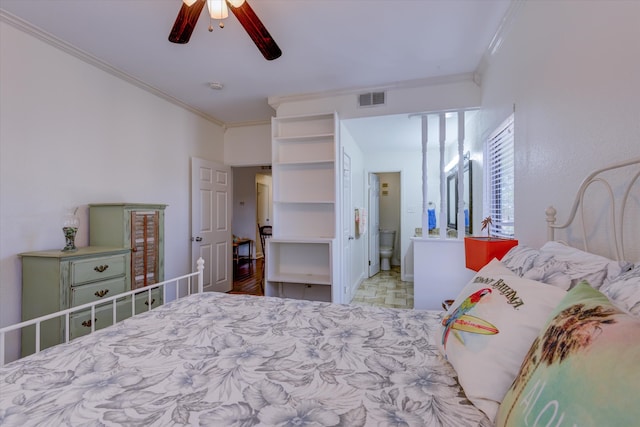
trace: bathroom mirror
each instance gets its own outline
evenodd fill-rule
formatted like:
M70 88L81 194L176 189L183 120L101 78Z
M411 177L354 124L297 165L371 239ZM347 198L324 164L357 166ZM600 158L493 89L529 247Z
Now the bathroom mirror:
M458 206L458 168L454 167L447 175L447 225L449 230L457 230L458 226L457 218ZM472 224L472 161L466 160L464 164L463 176L464 190L463 198L465 221L465 234L469 235L473 233Z

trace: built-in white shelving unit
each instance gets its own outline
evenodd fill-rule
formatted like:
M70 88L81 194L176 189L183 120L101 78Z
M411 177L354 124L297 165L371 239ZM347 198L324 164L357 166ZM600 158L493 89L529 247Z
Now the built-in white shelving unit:
M279 117L272 119L273 231L273 236L267 243L267 280L265 294L291 298L331 301L338 301L339 293L336 288L334 267L336 258L335 249L337 206L337 117L335 113L301 116Z

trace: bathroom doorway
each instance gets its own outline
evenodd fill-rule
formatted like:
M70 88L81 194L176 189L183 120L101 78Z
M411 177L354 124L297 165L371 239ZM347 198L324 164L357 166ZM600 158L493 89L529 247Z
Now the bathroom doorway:
M369 265L377 263L382 265L387 263L381 262L380 255L381 249L379 244L380 240L379 231L394 231L393 248L388 261L392 268L402 267L401 256L401 172L375 172L370 175L376 175L371 181L378 186L378 195L369 193L369 206L371 230L370 234L372 241L369 242ZM375 269L370 269L369 276L375 274Z

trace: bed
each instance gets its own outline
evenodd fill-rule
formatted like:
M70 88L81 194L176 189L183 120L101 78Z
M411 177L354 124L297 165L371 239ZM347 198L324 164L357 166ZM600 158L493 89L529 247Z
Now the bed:
M615 347L618 365L640 360L640 267L624 261L624 239L612 239L622 251L615 260L551 241L538 249L518 245L501 261L495 260L478 272L446 312L395 309L265 297L196 292L201 286L188 284L195 292L91 334L0 366L0 425L77 426L110 425L295 426L424 426L571 425L572 400L587 417L578 418L578 425L632 425L623 422L640 418L637 402L640 395L638 374L600 364L611 378L599 380L598 393L609 393L612 380L622 394L610 410L590 412L584 397L575 394L544 398L548 390L555 390L542 367L556 368L556 360L547 366L538 352L549 348L547 337L558 315L576 304L606 306L608 317L592 329L598 332L590 340L622 325L630 348ZM623 189L625 210L637 213L637 197ZM611 417L613 413L621 423L596 424L595 412ZM556 369L551 374L576 388L569 375ZM554 211L548 210L549 231L564 226L555 224ZM599 371L581 359L582 370ZM616 168L640 165L640 158ZM632 184L639 180L636 172L628 179ZM9 329L0 329L2 343Z

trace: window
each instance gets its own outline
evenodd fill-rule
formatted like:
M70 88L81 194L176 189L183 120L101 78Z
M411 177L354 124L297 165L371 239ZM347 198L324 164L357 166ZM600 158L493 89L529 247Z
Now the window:
M485 196L487 210L492 219L490 230L491 236L514 238L514 119L513 114L496 129L486 142L486 177Z

